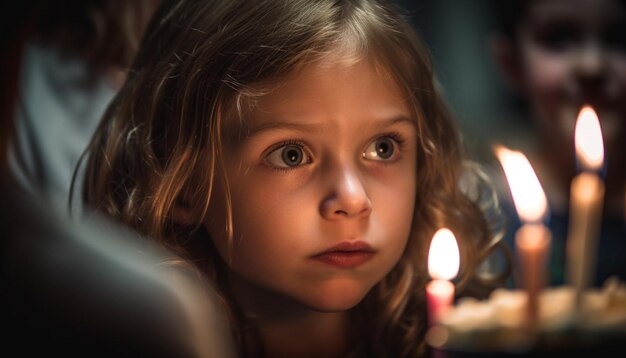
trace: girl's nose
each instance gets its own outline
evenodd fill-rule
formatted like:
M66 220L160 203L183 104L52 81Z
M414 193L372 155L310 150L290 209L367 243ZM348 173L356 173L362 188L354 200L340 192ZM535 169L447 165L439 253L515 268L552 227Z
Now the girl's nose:
M587 41L579 50L575 55L576 56L574 69L578 78L582 81L596 82L602 79L605 74L607 64L606 61L605 50L602 45L596 41Z
M322 217L329 220L335 220L343 218L354 218L367 216L371 213L372 207L371 202L363 183L357 172L349 169L344 169L339 171L334 175L329 178L329 191L322 201L320 209Z

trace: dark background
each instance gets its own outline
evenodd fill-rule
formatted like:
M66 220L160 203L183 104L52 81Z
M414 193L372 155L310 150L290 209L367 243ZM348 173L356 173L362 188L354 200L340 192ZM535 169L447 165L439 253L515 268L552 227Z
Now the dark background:
M413 25L427 43L435 62L435 69L451 108L464 133L466 144L472 149L478 145L491 143L495 141L514 147L521 147L528 139L528 123L523 119L514 94L507 86L501 77L490 50L490 39L495 29L496 19L494 11L496 0L394 0L398 5L407 10Z

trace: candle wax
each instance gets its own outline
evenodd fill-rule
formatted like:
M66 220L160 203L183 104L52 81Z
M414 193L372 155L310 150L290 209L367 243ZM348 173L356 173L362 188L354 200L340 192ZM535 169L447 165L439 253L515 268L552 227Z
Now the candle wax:
M527 322L531 325L535 325L538 319L539 311L539 297L542 289L546 284L546 275L551 239L551 232L545 225L537 223L526 223L516 233L515 239L516 245L516 252L522 277L520 277L521 285L526 290L527 300L526 304L527 310Z
M566 271L568 283L572 285L579 293L588 286L595 275L595 270L597 247L597 242L599 238L604 192L604 185L599 175L584 172L578 175L572 180L570 196L570 213L567 244L567 258L568 266Z
M453 283L447 280L442 280L433 280L428 283L426 287L428 311L428 315L429 325L435 325L439 323L439 318L449 310L453 303L455 289Z

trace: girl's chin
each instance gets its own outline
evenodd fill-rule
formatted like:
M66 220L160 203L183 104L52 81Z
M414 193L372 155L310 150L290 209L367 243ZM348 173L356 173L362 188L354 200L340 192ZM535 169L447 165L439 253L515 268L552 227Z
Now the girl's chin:
M338 312L344 312L349 310L353 308L361 302L361 300L349 301L344 301L338 302L317 302L308 306L312 309L319 312L331 313Z
M570 105L561 106L556 116L558 121L559 126L559 130L565 138L573 138L576 121L581 108L576 106Z
M359 290L343 288L330 291L322 292L306 299L303 303L307 306L316 311L325 312L340 312L350 310L359 304L363 299L369 290L365 290L361 289Z

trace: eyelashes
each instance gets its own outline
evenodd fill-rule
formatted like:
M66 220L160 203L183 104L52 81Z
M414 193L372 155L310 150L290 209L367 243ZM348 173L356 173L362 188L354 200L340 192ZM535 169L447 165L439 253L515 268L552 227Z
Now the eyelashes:
M289 171L314 163L312 152L305 142L300 140L291 139L276 144L270 147L269 152L263 158L264 163L273 169L280 171ZM390 164L395 162L400 159L405 143L405 138L398 133L392 132L378 135L365 146L361 156L366 160L376 162L382 164Z

